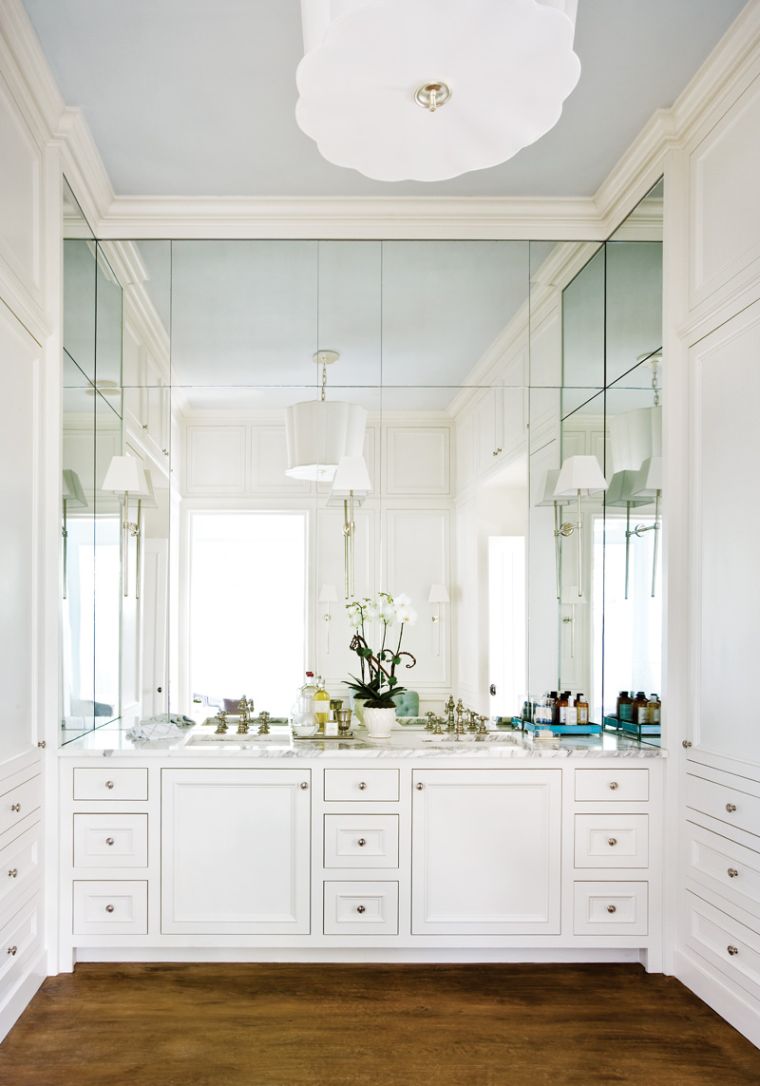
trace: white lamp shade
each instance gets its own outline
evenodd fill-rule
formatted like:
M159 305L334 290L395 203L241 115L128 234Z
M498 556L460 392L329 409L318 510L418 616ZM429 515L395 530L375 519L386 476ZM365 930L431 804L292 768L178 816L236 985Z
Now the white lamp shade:
M653 457L644 461L636 475L633 491L636 496L643 498L654 498L662 489L662 457Z
M615 473L610 482L605 498L605 502L608 507L624 507L645 504L645 500L635 497L634 490L638 473L632 470L623 470Z
M87 508L88 504L80 479L76 471L72 469L63 469L62 496L67 502L69 506Z
M578 455L566 458L561 468L555 489L555 497L574 496L581 492L607 490L607 484L603 473L596 457L592 455Z
M112 456L101 489L104 491L119 494L129 493L136 495L144 495L148 493L142 466L134 457L127 455Z
M295 404L286 409L287 468L285 473L292 478L315 481L332 481L339 462L345 456L360 456L363 448L367 411L360 406L336 401L311 400Z
M568 504L570 498L564 499L559 498L555 493L555 491L560 472L559 468L555 469L550 469L546 472L541 500L535 503L537 507L543 507Z
M332 584L323 584L320 589L318 598L318 602L323 603L330 603L337 602L338 596L336 586Z
M644 460L654 456L662 456L662 407L655 407L636 409L619 414L610 416L608 421L610 440L610 456L615 473L625 470L638 470Z
M372 489L372 483L363 456L345 456L341 458L333 480L332 494L338 496L346 496L351 493L364 496Z
M432 604L448 604L450 601L449 593L445 585L439 584L433 584L430 589L428 598L428 602Z
M580 78L580 63L573 49L576 0L301 0L306 53L297 70L297 122L327 160L379 180L439 180L502 163L549 131L560 118L563 103ZM449 100L433 113L415 102L416 90L432 82L444 82L451 92Z

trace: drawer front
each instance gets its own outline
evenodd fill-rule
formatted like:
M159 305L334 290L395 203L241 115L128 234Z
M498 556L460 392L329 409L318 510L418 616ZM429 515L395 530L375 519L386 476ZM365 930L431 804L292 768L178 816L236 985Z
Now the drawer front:
M399 771L394 769L371 769L365 770L325 769L324 792L325 800L329 802L336 801L386 801L397 802L399 798Z
M74 911L73 926L74 934L147 934L147 882L129 881L74 881Z
M648 815L624 814L618 815L605 814L601 815L575 815L575 868L644 868L648 866Z
M707 829L687 823L688 872L691 877L755 915L760 916L760 854Z
M760 998L760 935L691 893L687 893L688 926L688 943L698 953L720 969L756 998Z
M648 884L644 882L575 882L574 887L574 934L579 935L646 935L648 931Z
M41 946L40 936L41 930L41 895L37 894L8 919L0 932L0 991L10 990L15 974L22 970L24 961L37 945Z
M397 815L325 815L324 864L325 868L398 868L399 819Z
M18 784L0 797L0 834L12 829L32 812L40 808L41 800L41 779L38 775L30 779Z
M0 852L0 913L10 906L11 894L21 895L39 876L40 868L40 839L41 827L37 825L19 836Z
M78 768L74 770L74 800L102 800L106 801L125 800L148 800L148 774L146 768L121 768L112 766L107 768Z
M616 768L612 770L588 769L579 769L575 771L575 800L579 802L593 801L610 802L643 802L649 800L649 769L620 769Z
M146 867L148 862L147 825L148 817L144 814L74 814L74 866L79 868L98 867Z
M721 821L756 835L760 836L760 797L749 794L732 787L717 783L689 773L687 777L687 806Z
M328 935L337 934L398 934L398 882L324 882L324 933Z

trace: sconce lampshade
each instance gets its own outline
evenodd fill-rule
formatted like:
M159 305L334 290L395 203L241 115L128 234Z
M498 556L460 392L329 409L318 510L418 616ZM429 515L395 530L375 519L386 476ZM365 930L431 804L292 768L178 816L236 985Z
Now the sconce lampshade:
M432 604L448 604L450 601L449 593L445 585L439 584L433 584L431 586L428 598L428 602Z
M545 476L542 499L535 503L536 507L551 507L555 505L563 505L568 504L570 498L562 498L554 493L556 488L560 473L560 468L548 470Z
M70 506L75 507L87 508L88 504L80 479L76 471L72 469L63 469L62 497Z
M662 489L662 457L651 457L643 462L639 471L635 473L635 480L633 486L633 492L637 497L650 499L655 498Z
M574 496L580 492L603 491L607 489L607 484L603 473L596 457L592 455L577 455L569 457L565 460L560 471L555 490L555 497Z
M312 400L290 405L286 410L287 465L286 474L292 478L321 482L333 480L339 461L345 456L360 456L363 448L367 416L366 410L360 406L338 401Z
M366 464L362 455L346 455L340 459L333 481L332 494L338 497L344 497L353 492L354 496L365 496L371 490L372 485Z
M118 455L112 457L102 485L102 490L116 494L148 495L143 469L137 460L129 455Z
M615 472L611 480L605 496L605 502L608 507L625 507L646 504L646 500L639 497L634 496L634 488L638 475L638 471L628 470Z

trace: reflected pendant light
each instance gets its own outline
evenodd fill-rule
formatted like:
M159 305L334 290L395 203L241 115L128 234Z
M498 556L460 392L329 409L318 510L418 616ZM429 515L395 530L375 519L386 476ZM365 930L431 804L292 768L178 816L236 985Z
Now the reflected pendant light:
M322 369L320 398L291 405L286 409L287 475L296 479L321 482L332 482L341 459L345 456L361 456L363 450L367 413L361 406L340 401L328 401L326 397L327 367L339 359L339 352L322 350L315 353L314 360Z
M302 130L315 141L325 160L382 181L438 181L502 163L549 131L559 121L564 101L580 79L580 63L573 47L577 0L301 0L305 54L297 69L298 100L295 117Z

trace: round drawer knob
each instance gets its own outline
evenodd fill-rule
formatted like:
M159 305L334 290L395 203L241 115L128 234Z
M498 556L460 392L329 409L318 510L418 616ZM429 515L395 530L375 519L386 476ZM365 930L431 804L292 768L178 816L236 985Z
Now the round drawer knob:
M728 813L734 813L737 809L736 804L731 803L727 803L725 808Z
M727 946L727 951L730 956L736 956L739 952L737 947L732 945Z
M359 847L363 847L366 845L366 841L363 837L358 839L357 843Z
M113 913L115 909L115 907L113 904L109 904L105 906L105 911L109 913Z
M358 786L359 790L363 790L362 791L367 789L367 783L363 781L359 781Z
M618 842L616 837L611 837L609 838L608 839L608 844L611 848L612 847L616 846Z
M418 782L416 785L416 789L419 791L423 790L424 786L422 782Z
M18 949L16 945L14 945L7 948L7 954L13 956L17 955L17 949Z
M356 911L361 914L362 914L366 911L366 907L363 905L358 905Z
M15 803L11 805L11 811L14 813L20 813L21 811L21 804L19 803Z
M609 784L609 789L614 791L618 789L619 785L617 781L611 781Z
M105 787L109 790L113 790L114 786L114 781L112 780L106 780L105 785Z
M13 868L8 871L8 877L11 878L16 878L18 874L18 870L17 868Z
M307 790L309 786L307 781L302 781L299 786L301 790Z
M734 878L738 877L739 873L737 869L731 867L731 868L727 869L727 874L729 878Z
M105 840L106 845L109 846L113 846L115 842L113 837L108 836Z
M613 904L609 904L607 907L607 912L611 914L612 914L616 913L617 909L617 907Z
M685 749L689 749L692 747L692 743L689 739L686 739L682 740L682 747Z

